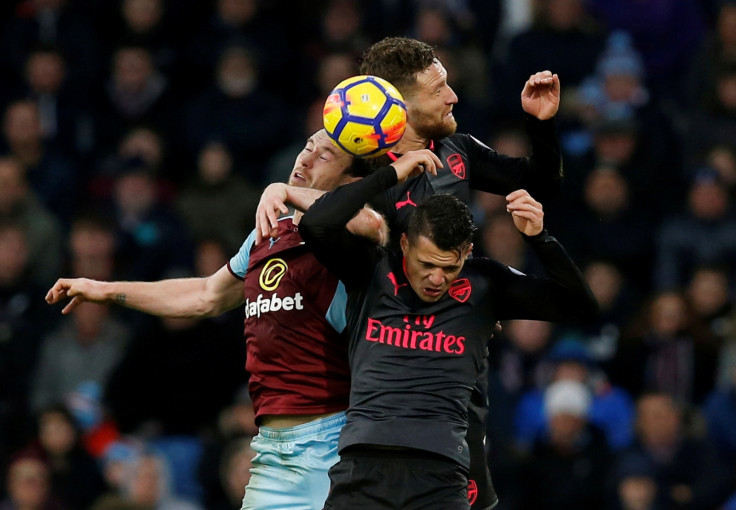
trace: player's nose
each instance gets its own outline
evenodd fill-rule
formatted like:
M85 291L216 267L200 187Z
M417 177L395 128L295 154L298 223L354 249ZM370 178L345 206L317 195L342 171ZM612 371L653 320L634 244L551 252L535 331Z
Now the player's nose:
M429 279L430 283L434 286L441 286L444 282L444 272L439 268L429 273Z

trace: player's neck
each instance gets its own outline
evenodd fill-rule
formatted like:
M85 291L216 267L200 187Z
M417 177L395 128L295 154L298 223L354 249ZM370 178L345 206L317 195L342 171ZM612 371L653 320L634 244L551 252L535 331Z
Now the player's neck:
M407 124L406 129L401 139L398 143L391 151L398 154L405 154L410 151L424 149L428 147L430 140L419 135L414 130L410 124Z

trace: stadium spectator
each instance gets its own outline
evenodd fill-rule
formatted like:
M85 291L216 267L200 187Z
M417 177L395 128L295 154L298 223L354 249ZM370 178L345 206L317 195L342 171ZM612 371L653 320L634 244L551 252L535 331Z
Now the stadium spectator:
M176 201L177 209L195 238L203 239L211 236L221 238L231 247L237 247L253 228L256 208L259 200L261 190L257 188L235 169L232 154L226 145L216 140L212 140L204 145L198 155L196 167L196 176L185 185Z
M88 508L92 503L104 490L104 482L96 460L84 449L81 440L81 431L72 414L64 404L57 404L45 408L36 415L37 435L21 452L21 454L31 454L43 459L50 469L50 494L70 510Z
M588 421L604 432L610 450L619 450L629 445L633 436L633 423L634 409L632 397L623 389L610 384L602 370L598 367L582 343L572 338L562 338L555 344L547 355L545 371L549 379L540 386L521 395L516 411L515 420L516 440L521 451L528 451L536 440L548 433L549 422L545 420L544 405L544 392L558 381L573 381L582 383L587 387L591 400L587 415Z
M612 510L662 510L666 509L657 501L659 489L656 477L656 467L650 459L640 454L632 452L620 455L614 462L612 481L613 488L612 501L608 507Z
M14 458L10 465L7 475L6 487L8 496L4 501L0 502L0 509L7 510L27 509L32 510L72 510L70 507L65 507L49 493L50 483L50 476L49 469L46 463L35 455L22 455Z
M208 87L185 108L182 133L184 146L180 148L193 155L192 148L198 149L214 138L227 145L233 156L236 168L242 169L245 177L256 185L262 185L263 166L279 145L282 138L290 133L292 127L287 120L286 102L264 87L261 81L258 61L251 50L239 45L231 45L224 48L218 59L216 68Z
M73 87L79 89L83 94L88 92L100 76L101 58L99 51L98 37L86 12L76 8L75 2L67 0L28 0L20 3L13 17L5 23L0 40L7 49L0 58L0 65L5 77L20 77L27 55L34 49L43 45L52 45L60 49L68 60L69 76Z
M112 201L105 212L111 214L116 224L116 243L118 259L118 271L121 278L132 280L151 280L163 277L167 273L179 271L190 271L193 252L193 240L183 221L173 206L162 201L158 190L156 177L144 161L138 159L126 160L115 176Z
M531 454L522 465L521 475L525 489L521 495L520 510L528 510L548 506L552 508L565 508L581 510L604 507L606 499L605 489L609 473L611 455L604 433L592 423L589 415L592 402L589 388L580 381L560 380L550 385L544 392L544 414L547 432L536 439Z
M31 408L36 413L53 404L63 403L66 397L77 389L81 383L92 382L104 387L112 373L124 356L132 335L131 327L112 316L107 305L87 303L73 316L62 318L57 327L44 336L41 346L31 394Z
M730 279L736 274L736 266L733 262L736 251L736 219L733 206L730 202L728 189L717 171L706 166L697 170L692 177L687 192L687 203L680 207L678 213L665 218L656 233L653 284L657 290L684 288L698 266L705 264L724 264L728 269Z
M8 155L13 157L22 168L28 182L42 203L66 226L71 219L79 196L80 167L63 152L44 141L38 102L28 99L12 101L6 108L3 118L3 135L2 144Z
M96 147L99 154L109 153L132 128L147 125L161 133L166 133L167 141L172 141L180 119L180 105L177 101L177 92L167 76L158 68L150 49L132 44L124 44L116 48L109 60L109 69L104 82L97 84L92 96L95 118Z
M43 335L55 323L55 319L37 306L41 295L39 285L28 278L28 251L25 228L18 224L0 221L0 432L0 453L7 454L18 449L26 441L32 421L28 403L31 388L34 383L33 373ZM6 457L0 459L0 469L8 462Z
M24 66L24 82L19 94L34 100L38 105L41 129L43 140L59 149L65 149L74 160L84 165L93 148L92 117L89 107L84 104L84 96L80 88L74 88L68 76L67 60L60 50L53 46L40 46L29 53Z
M708 438L699 437L688 430L686 423L686 408L679 406L671 396L660 392L643 392L637 401L636 422L636 439L632 446L618 454L620 459L633 454L644 458L654 469L653 477L657 485L657 503L664 509L705 509L716 508L726 499L732 483L730 470L724 468Z
M581 193L582 204L578 207L568 207L566 211L560 213L560 226L565 225L569 230L559 237L569 245L570 252L579 259L585 262L604 258L617 266L622 275L638 292L645 293L650 287L650 278L654 253L654 241L652 237L652 225L656 225L656 219L646 207L639 207L636 191L630 181L616 166L601 163L590 170L585 177Z
M652 295L639 311L638 316L623 336L611 365L611 378L614 383L623 387L636 397L647 391L657 391L668 395L681 405L700 405L706 394L713 389L715 382L717 355L716 345L705 326L698 321L683 293L674 291L663 291Z
M62 229L58 220L39 200L29 184L22 166L14 158L2 157L0 161L0 221L18 224L24 231L27 254L24 271L29 278L36 283L43 284L52 280L61 267L62 239Z

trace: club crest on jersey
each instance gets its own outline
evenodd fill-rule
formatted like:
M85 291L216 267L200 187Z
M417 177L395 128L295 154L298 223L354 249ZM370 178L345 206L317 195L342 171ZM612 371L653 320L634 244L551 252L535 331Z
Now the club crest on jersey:
M450 169L454 175L461 179L465 179L466 173L466 168L463 160L460 154L455 153L448 156L447 161L448 165Z
M469 479L468 487L467 489L468 501L470 505L474 504L477 498L478 494L478 487L476 481L472 479Z
M470 282L467 278L463 278L454 281L449 288L448 293L452 298L462 303L466 302L469 298L471 294L471 287Z
M272 258L264 266L259 276L259 286L266 291L272 291L277 288L282 278L285 274L288 268L287 264L283 259L277 258Z

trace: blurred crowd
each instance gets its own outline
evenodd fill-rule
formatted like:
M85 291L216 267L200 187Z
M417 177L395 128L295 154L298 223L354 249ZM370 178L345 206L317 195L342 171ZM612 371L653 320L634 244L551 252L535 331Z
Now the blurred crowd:
M286 179L307 136L321 127L324 99L336 83L357 73L358 58L370 44L389 34L416 37L436 47L459 99L454 111L460 128L507 156L528 155L519 96L527 76L547 68L560 76L563 102L556 118L566 174L562 197L545 204L546 223L583 269L603 310L596 323L579 326L512 320L490 342L488 454L502 510L553 509L667 510L672 509L736 510L736 52L736 1L732 0L41 0L4 0L0 6L0 483L0 510L239 509L252 455L248 440L257 432L247 391L240 309L208 320L157 319L124 309L85 303L68 317L44 303L45 292L59 276L136 280L210 275L228 261L253 227L255 207L265 184ZM524 272L536 266L505 211L503 198L479 193L472 204L480 233L474 249Z

